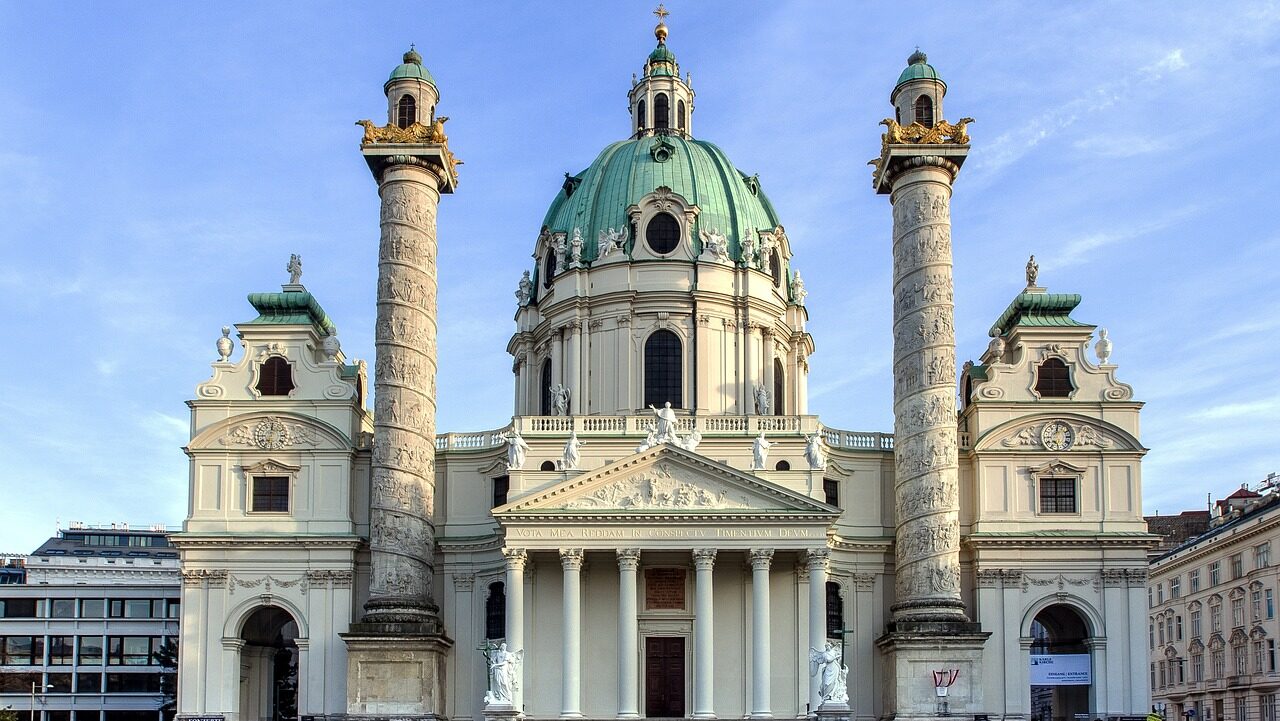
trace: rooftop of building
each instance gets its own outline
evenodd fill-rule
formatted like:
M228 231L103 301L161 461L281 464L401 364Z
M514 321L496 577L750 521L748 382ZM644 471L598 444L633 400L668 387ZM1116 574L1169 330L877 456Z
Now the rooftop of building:
M1148 524L1154 518L1159 523L1166 519L1177 519L1185 517L1191 519L1208 517L1207 530L1189 537L1153 558L1153 565L1201 544L1229 533L1257 520L1264 514L1280 509L1280 493L1274 492L1280 484L1280 477L1273 473L1259 484L1259 488L1268 492L1260 493L1248 489L1247 484L1225 498L1213 504L1213 511L1188 511L1176 516L1158 516L1148 517Z
M74 522L70 528L58 531L58 535L47 540L30 555L34 557L68 556L83 557L177 559L179 554L169 545L167 530L162 526L152 526L145 529L130 529L127 524L113 524L109 526L88 526Z

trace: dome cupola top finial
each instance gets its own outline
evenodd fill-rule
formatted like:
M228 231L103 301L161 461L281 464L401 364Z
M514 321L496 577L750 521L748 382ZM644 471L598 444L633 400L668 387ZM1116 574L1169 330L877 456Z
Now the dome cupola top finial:
M668 34L668 28L665 23L665 19L670 13L665 9L664 5L660 3L653 14L659 18L659 22L654 31L656 39L660 45L664 44Z
M422 65L422 56L416 51L415 44L411 43L408 51L403 54L403 63L410 64Z
M908 65L916 65L927 64L928 60L927 55L920 50L919 46L916 46L914 52L908 57Z

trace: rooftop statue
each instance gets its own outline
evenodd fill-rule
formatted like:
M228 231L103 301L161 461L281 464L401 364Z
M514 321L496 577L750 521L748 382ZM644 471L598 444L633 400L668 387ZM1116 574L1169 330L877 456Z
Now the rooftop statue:
M753 442L753 460L751 470L764 470L766 465L768 450L774 443L768 442L765 438L762 430Z
M501 437L508 444L507 453L508 451L507 466L508 470L518 470L522 469L526 459L527 453L530 449L527 443L514 428Z
M578 439L575 429L570 435L565 444L562 455L561 470L577 470L580 460L580 449L584 444Z
M672 442L676 440L675 428L676 418L670 402L666 402L663 408L659 409L650 404L649 408L653 410L657 419L656 432L656 443L665 443Z
M527 306L530 302L532 297L533 285L531 280L530 271L525 270L519 282L515 295L521 307Z
M1039 267L1034 255L1032 253L1026 265L1026 279L1028 288L1034 287L1037 285L1038 273Z
M290 276L289 284L294 285L299 285L302 274L302 264L300 254L291 254L290 259L287 265L286 269Z

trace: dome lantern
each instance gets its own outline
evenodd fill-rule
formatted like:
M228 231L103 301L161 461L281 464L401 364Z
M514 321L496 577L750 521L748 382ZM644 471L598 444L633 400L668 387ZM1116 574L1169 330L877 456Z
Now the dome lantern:
M388 123L404 128L415 123L430 124L434 119L434 111L439 98L439 93L431 73L422 65L423 59L412 43L409 49L402 55L402 64L394 68L384 86L384 92L388 99Z
M644 61L643 77L633 83L629 96L633 137L658 134L676 134L689 138L694 94L687 82L681 80L675 55L666 44L670 31L664 20L670 13L661 5L653 12L660 20L654 31L657 45Z
M932 65L928 64L928 56L918 48L907 58L908 65L901 73L890 97L890 101L895 107L896 120L902 125L908 125L916 121L927 127L931 127L944 117L942 103L947 87Z

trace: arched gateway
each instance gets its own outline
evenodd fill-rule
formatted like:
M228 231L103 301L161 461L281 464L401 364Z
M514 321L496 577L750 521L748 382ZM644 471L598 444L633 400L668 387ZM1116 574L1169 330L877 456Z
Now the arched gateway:
M259 607L247 618L240 633L239 683L240 721L282 721L297 717L298 701L299 653L298 647L299 625L288 612L278 607Z

